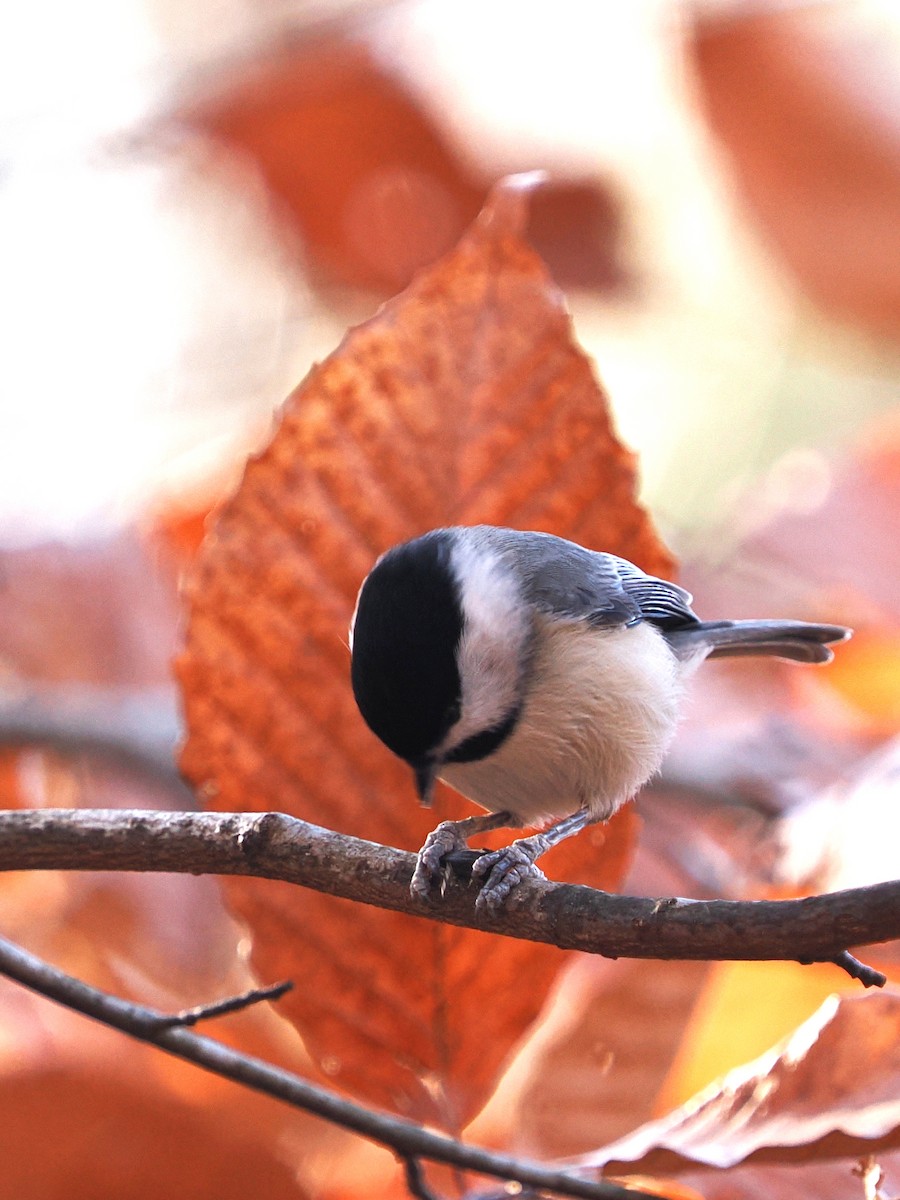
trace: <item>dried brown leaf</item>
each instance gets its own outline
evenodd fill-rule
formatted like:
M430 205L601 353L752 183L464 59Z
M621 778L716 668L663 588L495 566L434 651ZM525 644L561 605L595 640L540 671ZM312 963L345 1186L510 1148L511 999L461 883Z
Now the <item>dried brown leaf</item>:
M766 1055L733 1071L670 1114L579 1160L582 1166L627 1165L652 1173L679 1171L686 1162L724 1168L740 1163L776 1162L787 1163L810 1159L861 1157L898 1144L900 1122L900 993L891 990L873 994L830 997L808 1021Z
M290 397L272 442L249 465L238 492L223 510L196 563L186 650L179 666L190 733L182 766L214 806L238 810L276 808L371 839L417 850L434 822L472 809L444 788L432 813L415 805L409 772L365 729L350 694L346 632L359 585L379 553L399 541L441 524L487 522L553 531L628 556L654 572L670 573L672 564L635 499L634 464L616 439L591 364L575 342L561 296L523 236L528 200L519 180L502 183L459 247L348 338ZM533 1020L564 957L555 950L360 907L282 885L237 879L229 884L232 903L253 929L255 964L266 978L293 976L300 985L282 1004L333 1081L373 1102L456 1129L482 1106L511 1047ZM608 825L558 846L546 859L551 875L611 887L622 877L634 831L628 810Z
M900 1152L890 1151L871 1158L853 1158L785 1164L777 1163L748 1164L721 1171L697 1168L679 1176L679 1180L696 1187L707 1200L786 1200L892 1200L900 1194Z

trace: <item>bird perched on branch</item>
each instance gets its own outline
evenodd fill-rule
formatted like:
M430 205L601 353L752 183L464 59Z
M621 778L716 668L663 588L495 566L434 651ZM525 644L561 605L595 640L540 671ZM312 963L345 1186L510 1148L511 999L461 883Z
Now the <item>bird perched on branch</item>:
M657 772L675 731L687 679L707 657L764 654L811 664L831 661L829 644L846 639L851 631L840 626L781 620L701 621L691 609L692 597L681 587L649 575L627 561L548 534L488 526L440 528L391 549L379 559L361 587L350 631L353 691L364 720L386 746L412 767L421 803L430 804L435 779L439 777L485 810L485 814L439 824L420 850L411 886L412 895L428 899L444 880L444 861L473 835L495 827L550 826L476 859L472 873L481 883L477 906L498 909L521 878L541 874L534 862L546 849L591 823L606 820Z

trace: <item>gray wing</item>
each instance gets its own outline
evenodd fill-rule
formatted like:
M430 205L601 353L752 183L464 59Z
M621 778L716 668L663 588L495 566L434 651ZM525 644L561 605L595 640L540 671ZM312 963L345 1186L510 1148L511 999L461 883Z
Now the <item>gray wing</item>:
M626 560L614 555L592 551L564 539L544 533L520 531L481 525L469 530L469 535L508 557L518 576L526 599L543 611L586 621L598 626L632 626L646 620L667 631L698 625L700 620L692 611L690 594L675 584L650 576Z

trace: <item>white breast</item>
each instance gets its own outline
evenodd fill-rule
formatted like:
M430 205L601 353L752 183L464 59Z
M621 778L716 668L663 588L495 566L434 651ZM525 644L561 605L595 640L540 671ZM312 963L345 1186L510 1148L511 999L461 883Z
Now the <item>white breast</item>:
M439 774L453 787L488 811L509 810L524 825L535 825L570 814L586 804L596 819L605 819L633 795L658 769L675 732L682 693L682 669L658 630L647 622L628 629L602 630L587 625L547 620L539 635L524 708L513 733L494 754L479 762L447 765Z

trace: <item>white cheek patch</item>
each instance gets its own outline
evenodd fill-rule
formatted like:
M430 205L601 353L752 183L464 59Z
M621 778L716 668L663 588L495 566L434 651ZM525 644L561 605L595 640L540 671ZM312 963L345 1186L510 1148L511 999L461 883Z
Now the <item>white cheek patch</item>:
M503 568L500 555L458 541L453 548L454 566L461 593L464 627L457 654L462 686L461 716L444 740L440 751L446 753L474 735L499 725L518 703L525 647L530 631L529 611L522 603L515 577Z

